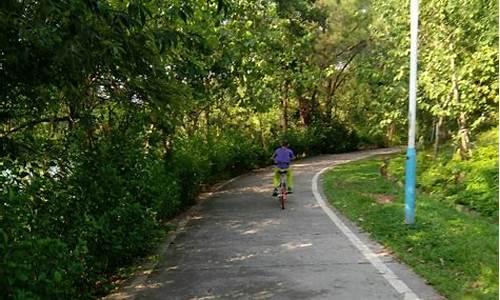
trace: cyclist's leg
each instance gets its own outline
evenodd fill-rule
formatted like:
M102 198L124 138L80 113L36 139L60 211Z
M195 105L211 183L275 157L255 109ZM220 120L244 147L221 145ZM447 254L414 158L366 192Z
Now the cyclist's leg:
M279 174L280 169L279 168L275 168L274 171L273 182L273 186L274 188L278 188L280 185L280 172Z
M273 196L277 196L278 192L278 188L280 184L280 179L279 168L275 168L274 170L273 183L273 188L274 188L273 192Z
M289 166L287 173L286 179L287 183L287 186L290 191L292 190L294 186L293 177L293 172L291 168Z

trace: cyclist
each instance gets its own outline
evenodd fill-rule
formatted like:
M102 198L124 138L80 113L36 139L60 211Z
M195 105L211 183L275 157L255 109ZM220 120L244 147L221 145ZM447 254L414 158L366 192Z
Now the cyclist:
M286 179L286 184L288 188L288 193L292 193L293 183L292 171L290 167L290 163L295 157L295 156L292 150L288 148L288 142L285 140L283 140L281 146L282 147L277 148L274 153L272 157L276 165L274 170L273 185L274 187L273 196L278 196L278 190L280 183L280 175L279 170L287 170Z

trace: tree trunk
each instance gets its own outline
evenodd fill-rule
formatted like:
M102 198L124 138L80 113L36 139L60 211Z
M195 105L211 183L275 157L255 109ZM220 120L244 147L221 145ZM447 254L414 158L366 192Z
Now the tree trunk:
M386 135L386 144L387 146L391 146L393 141L396 130L396 127L394 122L391 122L387 128Z
M150 142L150 138L155 129L155 128L154 124L151 123L145 133L144 138L144 144L143 149L144 153L149 153L149 151L151 147Z
M318 89L317 86L315 86L311 97L310 106L310 123L314 122L312 121L316 119L317 119L318 107L317 99L316 98L318 93Z
M205 139L207 143L209 143L210 137L210 125L211 127L210 120L210 105L207 105L205 109L205 124L206 128L205 133Z
M305 97L301 96L298 98L299 102L299 109L300 119L300 123L302 127L307 127L310 125L311 121L311 108L310 104Z
M284 87L284 96L281 101L282 111L281 125L282 131L285 135L286 134L288 130L288 102L289 90L289 86L287 82Z
M326 120L330 120L333 107L333 101L334 83L333 78L330 78L328 82L327 89L325 105L325 110L324 115Z
M434 156L433 154L434 160L438 157L436 156L438 156L441 139L441 128L443 124L444 120L444 118L443 116L439 116L439 118L436 124L435 123L435 127L434 150Z
M264 134L264 130L263 126L262 117L260 113L257 114L259 125L259 132L261 144L262 149L266 149L266 143Z
M470 154L470 145L469 130L467 126L467 117L466 113L462 110L459 116L457 121L459 128L458 132L459 144L459 151L461 159L464 160L468 159ZM455 58L453 57L451 58L452 80L452 86L453 96L457 105L456 107L460 109L461 98L460 100L460 93L457 76L456 75L456 71Z
M466 114L462 111L458 120L459 128L460 148L460 155L462 160L467 160L470 156L471 152L470 145L470 137L469 130L467 127L467 123Z

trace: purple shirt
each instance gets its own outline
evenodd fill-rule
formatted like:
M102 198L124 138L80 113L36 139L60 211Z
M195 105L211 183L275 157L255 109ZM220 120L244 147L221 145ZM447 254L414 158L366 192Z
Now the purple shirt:
M288 168L291 161L294 157L294 155L293 151L287 148L279 147L281 148L276 149L274 153L274 163L275 161L277 167L283 169L284 169Z

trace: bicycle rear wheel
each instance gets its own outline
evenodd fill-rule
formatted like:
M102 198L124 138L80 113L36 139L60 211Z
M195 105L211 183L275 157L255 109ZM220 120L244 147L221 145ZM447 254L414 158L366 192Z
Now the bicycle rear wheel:
M286 196L287 194L286 186L282 185L280 188L280 193L279 197L282 210L283 209L285 209Z

